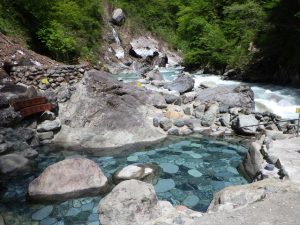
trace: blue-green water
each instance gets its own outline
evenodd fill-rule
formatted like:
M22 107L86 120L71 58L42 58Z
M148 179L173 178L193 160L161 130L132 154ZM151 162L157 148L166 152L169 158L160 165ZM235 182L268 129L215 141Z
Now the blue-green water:
M247 150L241 146L220 141L214 141L188 138L190 139L182 139L145 149L141 151L129 153L124 153L114 156L97 157L84 155L97 163L105 173L107 177L111 178L113 173L127 165L138 163L156 164L158 169L157 178L152 181L159 199L169 201L174 205L185 205L195 210L205 211L213 197L213 193L218 191L227 186L243 184L247 182L239 173L236 168L243 158ZM2 193L0 204L0 212L5 218L7 225L31 225L77 225L81 224L94 225L99 224L97 209L99 202L103 196L71 200L62 203L50 204L34 204L26 201L26 193L29 182L37 176L48 166L73 154L69 152L62 152L60 153L41 153L39 157L38 168L33 175L21 178L11 182L6 191Z

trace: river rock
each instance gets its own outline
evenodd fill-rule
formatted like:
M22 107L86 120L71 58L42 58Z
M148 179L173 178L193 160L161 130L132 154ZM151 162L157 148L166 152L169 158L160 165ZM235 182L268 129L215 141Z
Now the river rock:
M197 94L196 92L189 92L187 93L186 93L182 95L182 103L185 104L192 102L196 98Z
M47 112L43 112L40 118L42 121L48 120L52 121L56 119L56 117L54 113L50 111L45 111Z
M167 118L162 118L160 121L160 127L165 131L167 131L171 128L173 124L171 120Z
M45 169L41 175L34 180L29 184L28 194L31 199L38 200L50 201L63 200L88 196L92 196L97 195L104 192L107 188L108 180L102 172L98 165L92 161L88 159L80 158L74 158L72 159L66 159L50 166Z
M144 165L141 164L137 165L129 165L115 172L113 176L114 181L117 183L121 182L121 181L134 179L141 180L147 176L154 173L154 169L150 166L148 165Z
M204 103L210 101L215 101L219 103L219 106L221 110L222 108L222 112L229 112L229 109L235 107L240 107L245 109L249 109L250 111L254 111L255 106L254 99L254 94L250 87L246 86L241 86L237 88L226 87L218 86L220 87L213 88L201 89L197 89L197 94L198 92L197 99L196 97L195 102Z
M57 119L53 121L47 120L38 125L37 130L39 132L43 132L52 131L59 130L57 129L61 128L61 123L59 119Z
M201 122L203 126L208 127L210 127L213 123L214 125L214 123L219 112L219 104L217 103L213 103L215 104L210 105L207 111L206 110L202 118L202 122Z
M110 148L116 149L129 148L138 143L144 143L157 141L166 137L166 134L153 126L153 119L162 112L156 108L157 104L166 104L164 98L161 94L118 81L110 74L94 70L89 70L85 75L81 81L77 84L76 89L72 95L70 100L59 105L59 117L64 123L61 130L55 137L53 142L67 146L81 146L98 150Z
M259 122L255 117L255 116L251 114L249 115L239 115L236 119L232 121L232 127L236 133L247 135L252 135L256 134L257 124L258 126Z
M125 22L125 18L126 18L124 13L122 9L120 8L118 8L114 10L112 14L112 22L116 25L120 26L121 25Z
M30 149L26 149L23 153L24 157L28 159L34 159L38 156L38 152L36 150L29 148Z
M161 212L158 205L158 201L153 187L151 184L144 183L140 181L134 180L130 180L119 183L105 198L101 200L99 207L99 217L101 224L106 225L114 225L118 224L127 225L144 225L149 221L155 219L160 216Z
M173 179L160 179L155 186L155 191L158 193L166 192L173 189L174 187L175 189L175 183Z
M38 137L40 141L47 140L51 140L54 136L54 135L53 131L50 131L46 132L42 132L38 133Z
M172 104L178 100L179 98L180 100L180 97L172 94L163 94L164 97L167 104Z
M39 221L44 219L49 216L52 212L53 210L53 206L48 206L44 207L40 209L34 213L33 213L31 218L34 220L38 220Z
M193 90L195 81L194 80L191 76L185 75L177 78L173 81L170 83L165 85L165 89L166 88L171 91L176 91L180 93L181 94L188 92Z
M11 154L5 155L0 157L0 175L10 175L25 174L29 172L31 168L30 161L22 155L20 154L13 153Z
M230 127L231 123L230 121L231 119L231 115L228 113L224 113L226 114L222 114L220 118L221 125L226 127Z

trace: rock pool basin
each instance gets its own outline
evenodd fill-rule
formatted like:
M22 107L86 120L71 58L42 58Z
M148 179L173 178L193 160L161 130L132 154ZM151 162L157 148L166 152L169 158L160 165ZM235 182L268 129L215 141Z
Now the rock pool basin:
M127 152L112 156L102 156L102 157L69 152L52 153L48 151L41 151L35 173L10 181L5 189L1 190L0 212L3 216L7 225L26 225L30 224L35 225L77 225L81 224L92 225L100 224L97 211L98 204L103 196L75 199L63 202L51 203L34 203L26 200L28 184L44 170L48 166L69 157L86 157L97 163L108 178L112 178L114 172L128 165L137 164L154 164L158 168L154 179L149 180L154 186L156 192L159 199L169 201L174 205L184 205L194 210L201 211L206 211L213 197L213 193L217 192L227 186L238 185L248 183L236 169L247 151L243 146L222 141L211 140L195 138L188 138L186 139L177 139L134 152Z

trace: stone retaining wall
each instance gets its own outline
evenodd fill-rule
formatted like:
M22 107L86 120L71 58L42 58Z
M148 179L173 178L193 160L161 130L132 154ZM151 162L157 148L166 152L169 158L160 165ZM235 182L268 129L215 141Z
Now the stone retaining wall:
M13 79L16 84L20 82L27 85L32 85L38 87L43 90L50 88L54 89L58 87L63 83L73 84L78 82L82 78L85 71L89 69L87 66L81 65L68 65L64 66L39 66L41 67L35 66L17 66L12 68L12 72L10 74L11 78Z

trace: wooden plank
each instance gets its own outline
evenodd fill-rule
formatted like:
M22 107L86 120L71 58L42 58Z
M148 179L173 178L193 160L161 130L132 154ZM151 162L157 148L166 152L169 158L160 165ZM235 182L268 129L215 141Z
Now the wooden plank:
M23 108L26 108L31 106L45 104L46 102L46 98L44 97L39 97L35 98L19 101L12 103L13 108L17 111L18 111Z
M20 110L20 113L23 118L34 114L37 113L41 112L48 111L52 110L54 107L54 105L50 103L45 103L47 104L36 105L24 108Z

